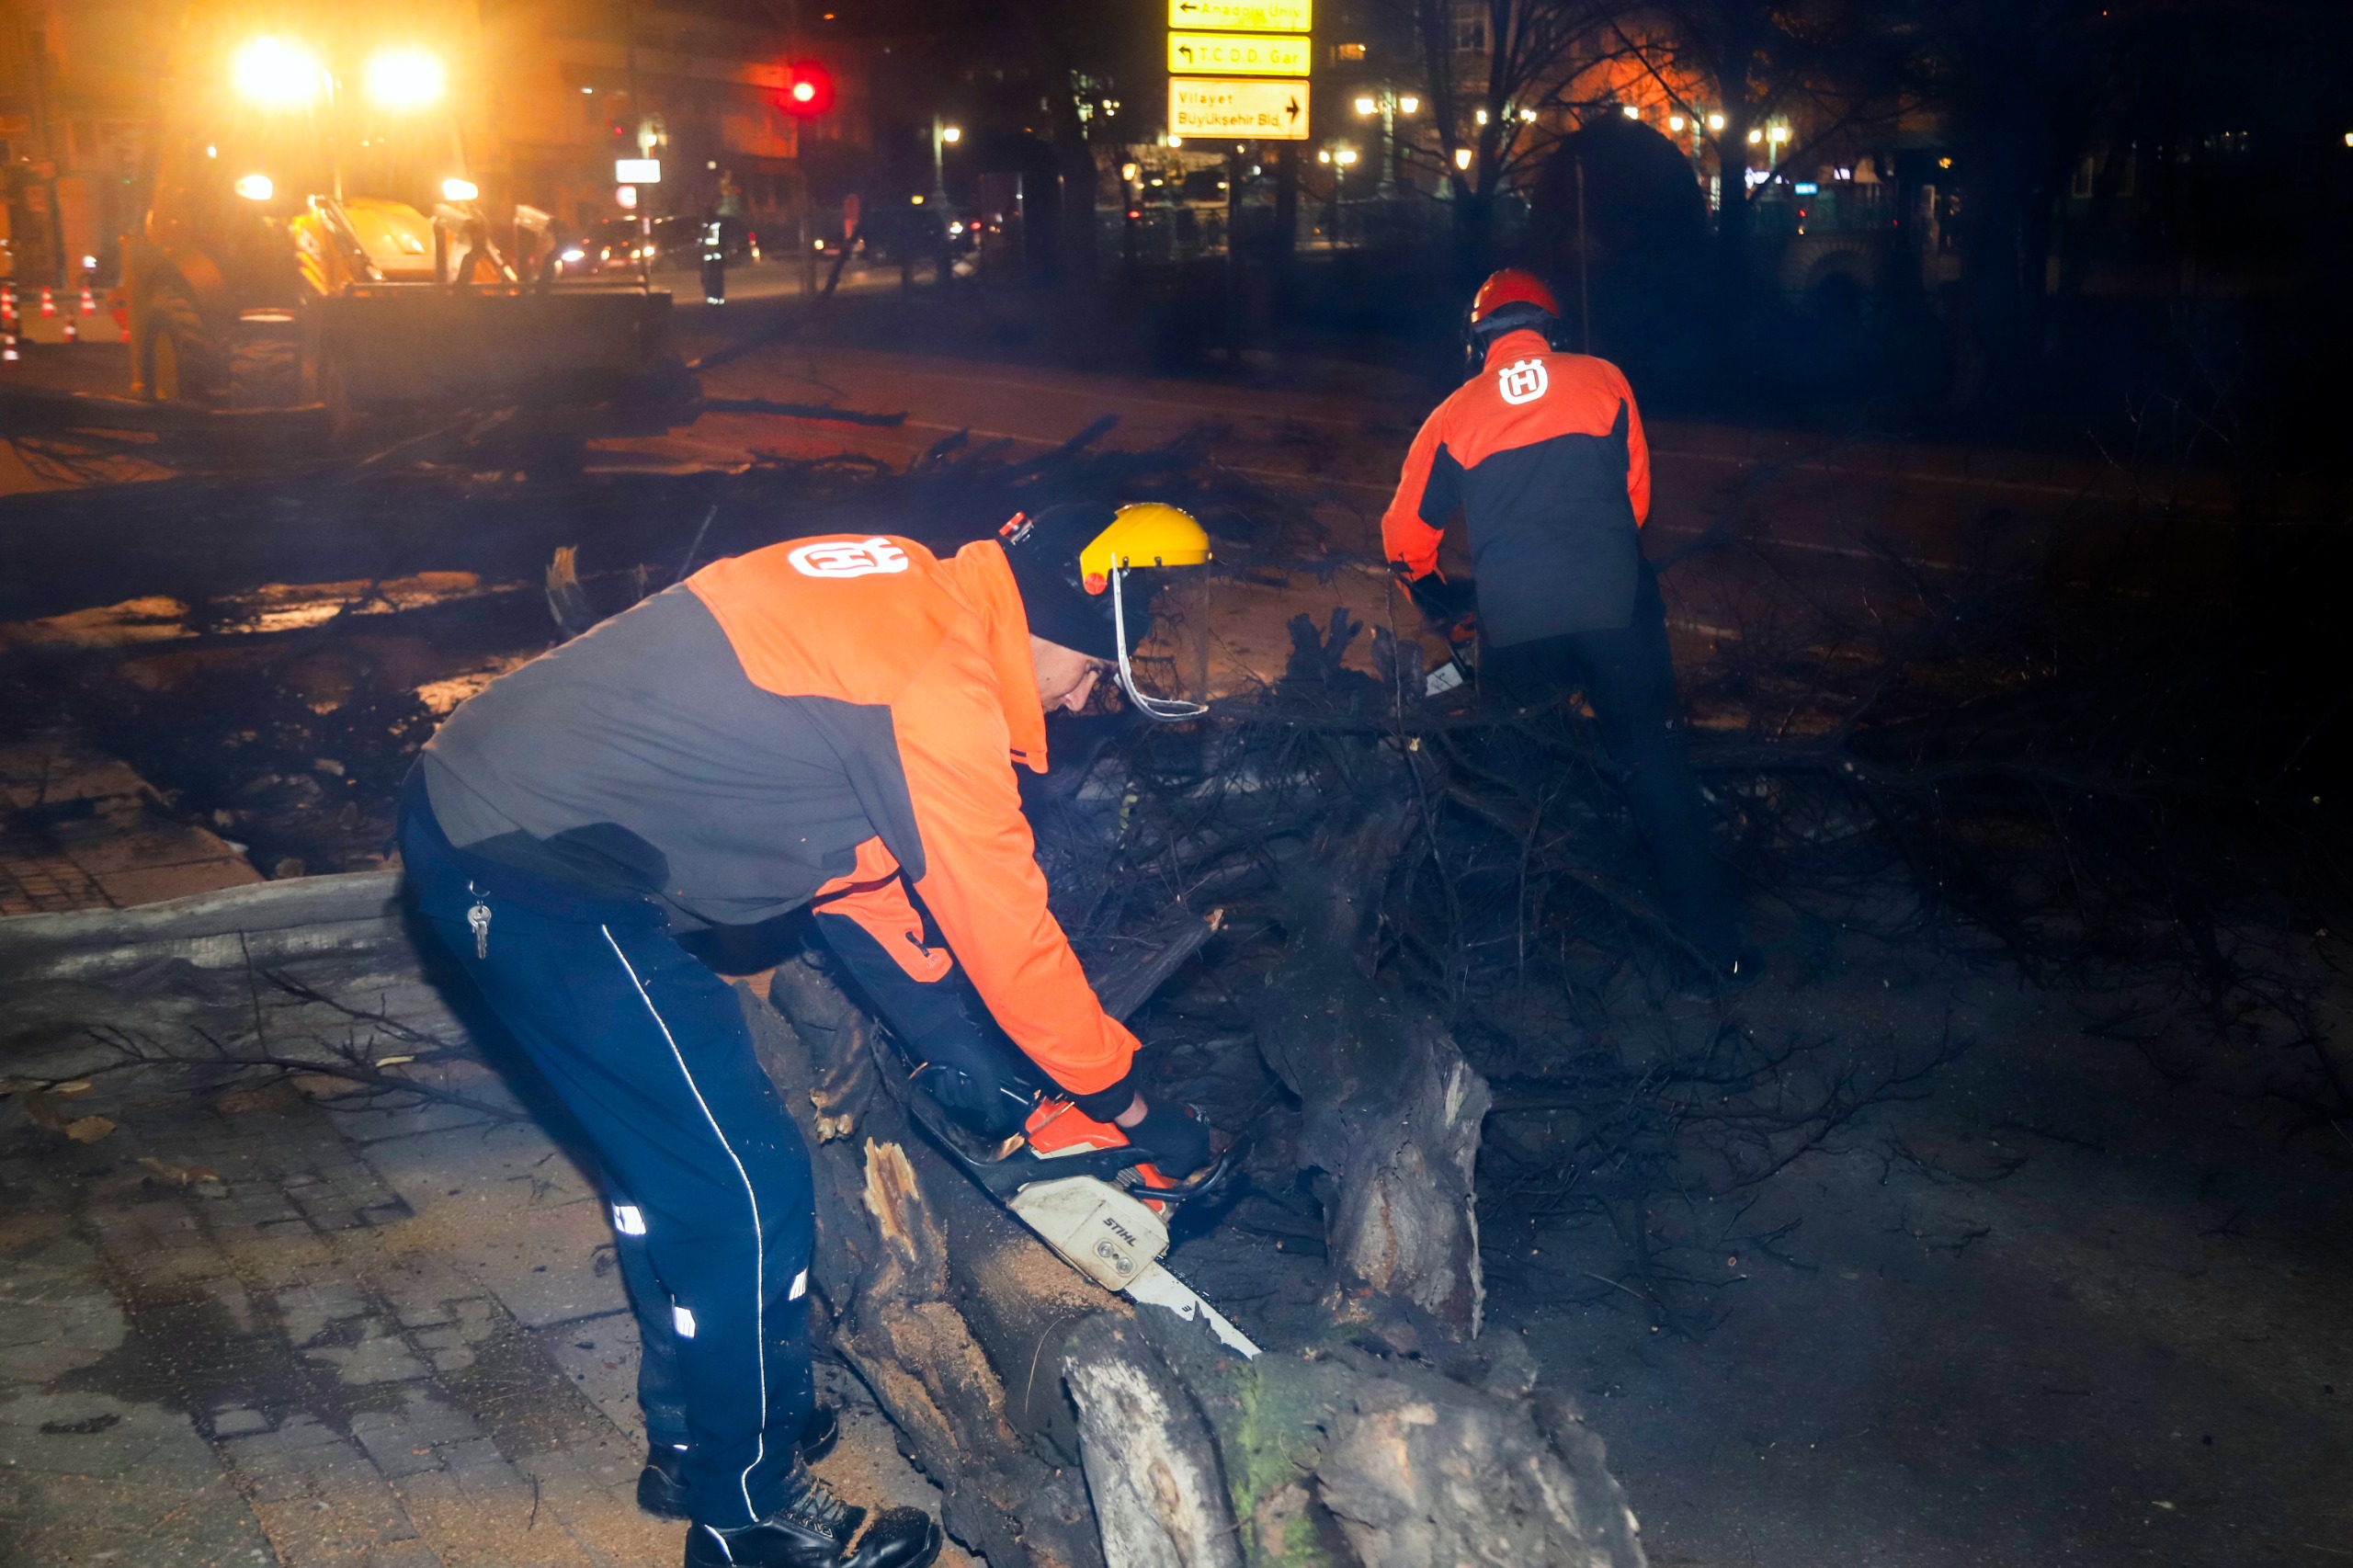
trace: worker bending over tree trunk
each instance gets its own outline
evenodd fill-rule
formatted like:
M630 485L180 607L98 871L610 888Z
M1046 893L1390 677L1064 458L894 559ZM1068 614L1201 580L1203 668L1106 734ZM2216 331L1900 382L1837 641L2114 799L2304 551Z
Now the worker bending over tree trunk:
M400 842L415 903L587 1132L599 1161L646 1353L640 1393L650 1433L641 1506L690 1521L686 1563L920 1568L940 1549L938 1526L916 1510L886 1510L851 1550L864 1511L836 1500L802 1461L831 1440L831 1416L813 1413L805 1298L813 1228L808 1153L757 1063L734 993L679 943L680 935L755 924L815 903L823 933L901 1033L917 1080L956 1121L1009 1154L1020 1131L1148 1151L1171 1177L1208 1163L1208 1131L1185 1110L1148 1104L1130 1075L1137 1040L1102 1009L1051 915L1012 767L1046 767L1045 712L1080 707L1108 669L1147 713L1193 712L1138 692L1128 658L1147 617L1121 597L1128 569L1206 560L1207 537L1174 507L1057 507L943 560L905 538L840 536L786 542L718 562L502 678L454 711L425 750L404 792ZM993 1046L943 983L956 960L1021 1061Z

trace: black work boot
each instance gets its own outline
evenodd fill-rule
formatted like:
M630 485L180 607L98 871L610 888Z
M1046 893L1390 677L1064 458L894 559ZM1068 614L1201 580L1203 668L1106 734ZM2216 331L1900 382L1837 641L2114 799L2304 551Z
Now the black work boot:
M796 1499L754 1526L724 1529L704 1525L690 1526L684 1560L687 1568L925 1568L936 1558L943 1540L938 1525L919 1510L893 1507L878 1516L853 1552L849 1545L867 1510L839 1502L823 1483L803 1471Z
M652 1443L638 1482L637 1501L640 1509L659 1518L684 1519L688 1517L683 1471L686 1449L658 1442ZM805 1462L818 1461L833 1451L840 1436L837 1413L832 1406L815 1405L797 1444L800 1458Z

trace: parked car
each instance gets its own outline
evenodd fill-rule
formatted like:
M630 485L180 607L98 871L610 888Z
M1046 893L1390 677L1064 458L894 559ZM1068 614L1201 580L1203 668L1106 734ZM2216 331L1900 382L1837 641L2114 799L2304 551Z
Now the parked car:
M650 267L661 265L663 249L658 231L650 238L641 235L638 218L613 218L599 222L583 243L583 265L588 271L634 273L639 268L642 246L643 261Z

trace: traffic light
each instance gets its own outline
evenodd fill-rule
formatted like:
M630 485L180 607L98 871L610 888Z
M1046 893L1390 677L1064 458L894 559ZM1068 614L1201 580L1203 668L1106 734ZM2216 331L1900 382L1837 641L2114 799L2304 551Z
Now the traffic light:
M834 106L835 95L834 79L829 68L811 60L788 64L781 105L785 112L799 118L812 118L828 112Z

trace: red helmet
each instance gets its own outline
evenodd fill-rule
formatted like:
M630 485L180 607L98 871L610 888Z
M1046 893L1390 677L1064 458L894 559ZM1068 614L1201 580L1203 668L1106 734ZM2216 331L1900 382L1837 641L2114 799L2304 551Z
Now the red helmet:
M1562 313L1554 295L1542 280L1529 271L1518 268L1504 268L1492 273L1478 289L1470 309L1469 324L1474 330L1508 306L1531 306L1556 320ZM1514 315L1525 315L1526 312L1513 312Z

